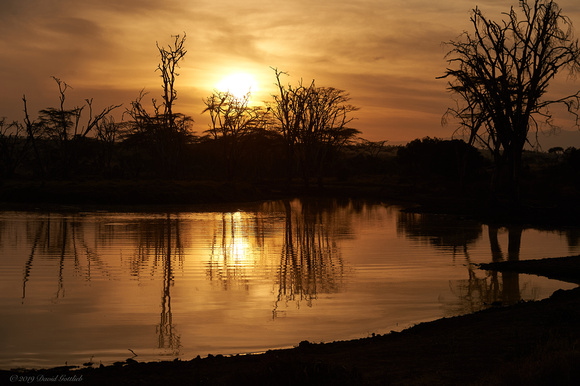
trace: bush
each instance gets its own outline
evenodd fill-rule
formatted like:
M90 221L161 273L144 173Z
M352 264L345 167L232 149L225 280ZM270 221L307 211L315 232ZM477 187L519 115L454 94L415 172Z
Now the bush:
M461 140L444 140L426 137L426 138L414 140L398 150L397 155L397 162L402 172L416 176L431 176L444 177L452 179L461 179L469 175L475 175L480 173L486 161L477 149Z

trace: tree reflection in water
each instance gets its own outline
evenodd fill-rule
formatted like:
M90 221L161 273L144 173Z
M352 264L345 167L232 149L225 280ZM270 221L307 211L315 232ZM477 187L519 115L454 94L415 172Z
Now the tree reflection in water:
M521 300L519 274L514 272L505 272L501 274L501 282L498 278L498 273L494 271L489 271L485 273L476 268L472 262L469 253L469 246L475 243L482 235L483 225L476 221L440 215L428 214L415 214L401 212L398 216L398 229L409 237L419 240L426 240L435 247L453 251L454 259L456 252L461 251L465 259L469 279L450 282L453 291L458 297L458 302L454 304L447 304L449 314L469 313L477 311L495 304L514 304ZM521 245L522 226L507 226L508 238L508 245L507 260L512 261L519 260L520 249ZM504 261L504 256L498 238L499 227L489 224L488 231L492 261ZM486 275L478 278L477 273Z
M139 237L137 251L132 260L131 265L137 273L142 267L147 266L151 257L154 258L151 262L151 276L155 276L156 271L161 268L163 281L161 301L160 323L155 327L158 338L158 348L169 350L170 355L178 355L181 346L180 337L176 332L171 306L171 289L174 284L174 264L177 263L179 268L183 266L184 254L180 226L181 221L178 216L172 217L169 213L163 218L157 218L143 221L139 223Z
M22 292L22 303L25 302L27 284L33 272L35 261L39 257L55 263L58 267L56 278L57 287L53 302L65 296L65 270L72 257L72 265L76 276L82 277L87 281L91 281L96 272L101 277L111 277L111 269L97 252L96 247L92 249L87 241L87 236L94 232L99 243L106 244L107 240L115 237L111 227L99 222L85 222L82 215L48 215L43 219L26 223L27 244L31 246L23 269ZM136 233L138 237L135 253L129 261L131 276L138 276L143 267L151 266L151 277L160 269L163 279L160 322L156 329L158 336L159 348L168 349L174 353L179 350L180 344L172 321L171 300L170 290L173 285L173 273L175 261L181 265L183 261L183 250L180 232L180 220L167 214L165 218L140 221L136 226ZM85 229L94 225L96 229ZM125 225L132 228L136 225Z
M226 299L224 306L239 309L249 304L259 310L259 315L252 314L249 324L252 329L257 319L281 318L291 308L316 305L316 300L344 290L354 266L363 268L358 272L370 272L375 283L388 282L391 269L389 258L397 254L396 263L406 264L400 254L428 251L431 267L461 279L449 282L455 295L443 305L445 313L455 315L478 310L494 303L513 303L528 295L521 288L518 274L488 272L477 269L470 262L488 260L489 252L475 253L473 249L490 248L492 261L519 260L523 227L483 226L477 222L450 216L401 213L396 209L392 212L363 201L313 200L271 201L251 206L251 210L241 211L164 214L139 213L11 214L0 220L0 241L7 262L12 261L10 254L15 252L18 272L15 277L16 295L27 306L20 308L34 311L38 296L41 302L51 301L62 304L63 317L85 320L108 306L109 300L119 300L113 312L123 314L146 310L148 319L130 320L127 324L142 326L155 341L147 344L147 348L159 348L162 356L183 354L182 341L191 347L190 338L197 326L174 325L176 320L194 320L200 314L199 323L213 322L222 312L207 311L209 302ZM372 293L364 307L373 310L375 297L380 305L388 309L391 301L359 281L369 277L362 274L351 282L353 289ZM576 229L558 231L572 245L578 244L578 233ZM336 314L353 311L331 308L342 301L342 296L323 305ZM198 289L210 298L192 302L190 288ZM429 248L416 248L419 242L445 251L443 260ZM83 299L83 305L93 300L94 295L96 304L88 304L90 313L76 307L76 299ZM110 288L129 291L118 294L119 299L110 299ZM119 328L115 320L105 322L107 328ZM278 320L275 327L291 326L294 320L284 323ZM391 242L406 249L387 250ZM175 285L180 285L181 295L177 296ZM84 281L94 281L92 286L84 286ZM450 259L457 260L459 264L447 264ZM423 278L413 277L410 285ZM309 311L304 314L317 315L316 310ZM243 297L233 291L246 291ZM397 236L392 229L395 218ZM343 253L347 258L353 266L343 260ZM72 296L75 289L81 297ZM440 288L440 275L435 280ZM432 301L430 291L426 297ZM351 302L350 294L344 297Z
M273 318L278 317L279 304L293 302L299 307L301 301L305 301L307 306L312 307L312 302L321 293L329 294L339 292L344 282L346 272L345 263L340 254L340 250L337 246L337 241L350 233L344 229L349 227L350 223L337 214L339 207L337 201L325 202L320 201L312 202L304 201L301 207L297 201L292 202L284 201L285 219L284 240L278 272L278 292L273 311ZM353 209L343 206L342 210Z
M219 282L225 291L235 285L248 290L250 281L247 276L270 275L269 262L262 261L264 244L267 231L272 232L271 226L277 226L278 219L265 218L266 213L283 213L284 220L282 243L278 267L274 267L276 272L275 290L276 296L273 308L273 318L280 317L280 305L294 302L298 308L304 300L308 307L322 293L330 294L340 291L347 271L336 242L349 234L352 211L357 209L348 201L340 204L336 201L320 201L312 202L295 200L265 203L265 207L253 213L234 212L222 214L220 222L216 222L216 226L212 240L210 259L207 266L207 276L209 280ZM274 231L269 236L278 239L278 234ZM341 216L340 211L346 212Z
M254 224L249 224L249 216L243 216L241 212L221 213L221 219L215 222L212 240L210 258L207 265L207 276L210 281L215 281L221 284L224 290L228 290L231 285L240 285L246 289L249 289L249 283L247 270L256 260L260 250L251 248L252 243L250 239L254 236L259 245L260 235L262 227L260 225L260 216L256 215Z
M72 257L74 270L78 276L84 277L86 281L91 281L93 266L97 269L100 275L110 277L109 266L101 258L94 249L90 247L85 239L85 223L80 219L80 215L67 216L63 215L52 216L48 214L44 219L26 223L26 231L27 243L31 247L24 267L22 291L22 304L26 297L26 286L32 274L35 258L40 254L50 262L56 262L58 266L57 281L57 289L53 299L54 303L65 296L64 271L67 261Z

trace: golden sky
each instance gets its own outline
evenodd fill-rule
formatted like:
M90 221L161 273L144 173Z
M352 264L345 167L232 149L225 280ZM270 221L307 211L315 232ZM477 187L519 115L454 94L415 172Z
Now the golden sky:
M155 43L165 46L172 42L172 35L187 33L186 47L188 52L182 63L177 82L178 97L175 110L191 116L195 121L194 129L198 134L207 129L207 117L202 115L202 101L229 74L242 72L252 75L257 81L254 100L269 100L275 78L270 66L288 72L287 82L295 84L301 79L308 83L315 78L317 86L330 86L346 90L352 98L351 102L360 108L353 126L362 131L365 138L375 140L403 141L426 136L451 137L454 126L441 127L441 118L452 101L446 90L446 81L436 79L446 68L444 42L455 38L465 29L470 30L469 19L471 9L478 5L488 16L496 18L516 1L482 0L284 0L225 0L202 1L180 0L0 0L0 116L13 120L22 120L22 94L26 95L33 118L39 109L58 105L58 90L51 76L59 77L73 88L67 94L68 107L82 104L85 98L94 98L94 107L123 103L126 108L143 88L151 96L161 100L161 80L156 69L159 58ZM575 24L580 23L580 3L576 0L560 0L559 5ZM563 77L552 86L555 91L580 86L580 80L572 84Z

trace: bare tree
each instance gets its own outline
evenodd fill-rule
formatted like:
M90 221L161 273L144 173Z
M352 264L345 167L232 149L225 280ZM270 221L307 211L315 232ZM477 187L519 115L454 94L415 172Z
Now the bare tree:
M163 84L163 101L165 124L169 127L173 127L175 124L173 112L173 105L177 97L177 92L175 88L175 83L176 77L180 75L176 71L179 67L179 63L184 57L187 52L184 45L185 44L186 34L181 37L178 35L173 36L174 40L173 44L168 46L167 48L159 46L159 43L155 43L159 52L161 60L157 68L161 73Z
M43 129L43 134L48 137L62 144L66 143L73 138L79 133L79 127L81 115L85 106L77 107L70 109L65 109L66 91L71 87L65 82L60 80L59 78L53 77L59 89L59 108L49 107L39 111L40 124Z
M180 165L183 149L194 139L191 132L192 118L183 114L172 113L171 124L168 124L167 115L159 112L158 107L153 99L154 113L149 113L143 104L143 98L148 94L141 89L138 97L131 102L131 107L126 109L125 114L129 115L131 119L128 123L128 129L124 136L128 144L145 151L145 155L151 162L150 168L154 168L165 177L174 173Z
M278 94L273 96L274 102L271 107L271 111L278 124L278 129L282 136L286 146L286 159L287 165L286 169L287 177L289 180L293 177L294 171L294 162L299 130L304 118L304 110L306 106L306 100L308 96L308 87L303 86L302 80L298 86L294 88L290 85L286 86L282 84L281 75L289 75L273 67L275 74Z
M348 103L351 99L345 91L330 87L317 87L313 80L309 86L304 86L301 81L297 87L283 86L280 77L287 74L274 69L277 83L278 94L273 96L274 100L271 110L286 144L289 165L287 170L290 178L293 170L292 164L296 161L305 183L308 186L311 176L316 175L321 183L325 165L331 153L337 151L344 145L357 136L361 132L348 126L354 119L350 114L359 109Z
M14 175L15 171L21 163L26 155L29 143L26 139L25 128L17 122L13 122L7 123L5 118L0 118L0 176L11 177Z
M100 164L105 175L110 176L112 169L113 159L115 152L115 148L117 144L123 136L126 123L124 122L116 122L114 116L103 117L95 126L96 136L99 142L99 152Z
M59 104L58 108L49 107L40 111L38 124L41 129L41 134L54 142L57 146L59 153L60 174L68 178L69 170L72 164L76 162L79 155L76 148L77 142L87 137L93 131L100 121L112 111L122 105L112 105L105 107L98 115L93 115L92 99L85 99L86 104L68 109L65 108L66 92L71 87L66 83L58 78L53 77L59 89ZM81 122L83 111L88 106L89 115L87 123L84 126Z
M251 92L239 98L229 92L214 91L212 95L204 100L206 107L202 113L209 113L211 122L210 127L207 131L215 140L221 142L226 169L227 177L232 178L235 173L235 169L239 164L243 149L244 139L253 134L258 134L264 131L268 121L268 112L259 106L250 106Z
M192 118L183 114L173 112L174 103L177 98L177 92L175 88L175 83L180 62L186 54L185 45L186 34L182 37L178 35L172 36L174 39L173 44L163 47L156 43L160 56L160 62L156 70L161 72L163 94L161 104L157 103L156 99L152 99L153 113L148 112L143 103L143 98L148 94L142 90L137 98L131 102L131 106L124 112L132 118L127 138L130 142L139 146L149 154L145 154L151 161L151 166L157 168L159 173L167 176L176 172L182 164L183 149L193 138L191 131Z
M40 152L36 141L38 137L40 129L39 124L35 121L31 121L28 111L27 104L26 96L23 94L24 116L24 125L26 130L27 138L27 143L31 143L34 153L34 155L37 167L37 173L44 178L45 174L45 170L44 165L40 156Z
M550 82L561 70L568 69L572 75L580 69L580 52L578 40L574 38L570 20L562 14L557 4L550 0L535 0L532 5L526 0L520 0L521 18L513 7L505 15L505 20L498 22L487 19L479 8L475 8L471 17L473 33L464 32L458 40L446 43L452 48L446 56L450 66L441 78L449 78L448 89L456 94L459 99L457 106L449 109L447 114L458 119L462 130L467 130L470 145L476 142L484 144L493 153L496 167L492 184L494 191L498 191L500 187L499 177L502 170L506 171L505 187L511 202L519 202L519 182L523 147L529 140L530 129L537 131L542 123L553 125L552 116L549 107L556 104L563 104L576 118L580 100L580 92L553 100L546 96Z

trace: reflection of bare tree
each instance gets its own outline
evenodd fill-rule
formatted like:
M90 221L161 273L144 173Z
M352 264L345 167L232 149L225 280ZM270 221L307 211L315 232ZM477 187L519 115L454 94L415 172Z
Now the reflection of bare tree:
M279 289L272 316L277 317L279 303L293 301L299 306L301 301L306 301L307 306L312 306L312 301L317 298L319 293L334 293L340 291L345 273L345 266L336 243L337 239L336 228L337 224L344 225L342 222L322 221L329 208L305 205L299 210L293 208L291 202L285 201L284 205L285 211L285 227L284 242L278 274L278 281Z
M31 272L34 259L36 252L37 247L44 229L44 223L41 223L41 226L38 227L33 238L32 243L31 250L28 256L28 258L25 264L23 281L22 298L22 304L26 296L26 285L28 281Z
M222 284L223 289L227 290L232 284L236 284L248 289L247 269L249 260L253 258L253 251L248 250L251 244L249 240L251 233L257 235L264 232L259 225L258 215L253 226L245 222L249 219L243 217L240 212L231 212L221 214L221 221L215 226L212 242L210 259L208 263L207 275L210 281L216 281ZM255 237L258 242L260 242L260 237Z
M139 239L136 253L130 262L130 268L134 275L139 275L140 270L150 263L152 277L159 268L162 272L163 282L161 298L161 305L160 322L155 329L158 336L158 348L170 350L172 355L176 355L181 347L180 338L176 332L172 317L171 298L171 289L174 283L174 262L182 266L184 257L179 218L172 218L168 213L165 218L158 218L144 221L139 223Z
M454 311L456 313L473 312L487 307L493 304L514 304L521 300L519 274L514 272L507 272L501 273L501 282L498 277L498 272L489 270L484 278L478 278L469 258L467 256L469 279L456 282L454 288L459 299L459 303ZM521 237L523 229L521 226L511 226L507 228L508 234L508 246L507 259L511 261L519 260L519 256L521 243ZM504 261L504 255L498 239L499 228L495 225L488 225L488 232L492 262Z
M513 304L517 302L521 299L519 279L519 274L516 272L502 272L502 278L503 286L501 303L509 304ZM515 261L519 260L519 256L521 244L521 236L523 230L521 226L511 226L507 228L508 230L508 248L507 261ZM498 249L495 253L495 257L492 253L492 261L503 261L503 253ZM490 232L490 243L497 244L497 227L494 232ZM490 225L490 229L494 228ZM495 240L491 241L493 237Z
M159 337L159 348L169 348L176 354L181 346L179 337L175 332L172 317L170 289L173 285L172 254L176 253L179 257L179 261L183 261L182 247L179 229L179 221L175 220L175 241L172 237L172 222L168 213L166 223L166 227L163 228L165 232L161 235L160 240L167 240L164 246L162 242L156 250L161 254L163 269L163 288L161 306L161 319L157 329ZM156 254L156 262L159 255ZM173 249L171 244L174 243Z
M407 237L428 241L432 245L447 250L452 250L454 254L460 248L463 252L468 272L468 279L454 282L452 290L458 297L458 304L451 305L453 314L472 312L482 309L491 304L513 304L521 300L519 277L517 273L502 273L500 282L497 271L487 272L486 277L477 277L476 273L482 272L475 270L470 258L468 246L482 236L482 225L475 221L453 218L441 215L400 213L398 220L398 230L405 233ZM519 226L509 226L507 230L508 234L508 243L507 260L518 260L520 251L521 239L523 228ZM499 228L495 225L488 225L488 232L492 261L504 261L504 255L498 239Z
M469 245L481 237L482 229L481 224L475 220L463 219L437 214L419 214L403 212L399 212L397 219L397 229L399 233L403 233L409 238L421 241L426 241L430 244L438 248L452 251L454 255L458 252L465 254Z
M339 292L343 277L346 273L344 262L339 255L338 240L352 236L351 226L352 214L363 210L365 206L355 205L349 199L343 202L316 200L310 201L296 200L265 203L256 213L249 214L240 212L224 213L216 224L212 240L210 257L207 270L208 279L220 283L223 289L227 290L236 285L248 290L250 285L249 274L253 277L263 274L268 275L271 262L259 262L264 257L263 250L267 236L277 240L282 236L282 251L278 269L276 286L278 294L274 305L274 318L278 315L280 302L295 302L299 306L302 300L310 306L318 294ZM283 236L277 232L280 217L273 218L271 214L280 214L284 220ZM263 213L271 213L267 217Z
M22 301L23 303L26 296L26 285L32 273L35 257L39 254L49 261L55 262L58 267L57 278L57 289L55 295L55 300L65 296L64 277L64 272L68 260L72 257L73 266L78 275L85 277L87 281L91 281L91 266L96 266L102 274L109 276L109 271L107 265L93 249L89 247L85 239L84 223L75 216L48 216L43 220L27 223L27 235L30 252L24 266ZM83 255L86 259L83 263Z

